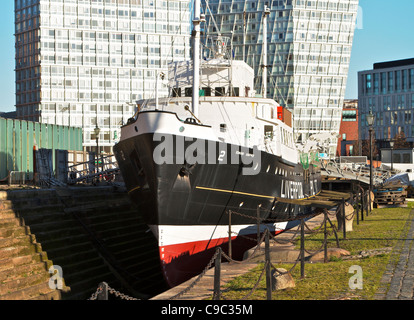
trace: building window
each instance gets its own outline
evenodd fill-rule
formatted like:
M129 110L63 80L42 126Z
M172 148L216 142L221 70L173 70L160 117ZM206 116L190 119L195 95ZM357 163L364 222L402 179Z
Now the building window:
M372 85L372 75L370 74L366 74L365 79L366 77L365 82L366 86L365 90L366 88L366 93L370 94L371 93Z
M386 74L387 73L383 72L381 74L381 92L382 94L386 94Z
M393 72L388 72L388 92L391 93L393 92L393 87L394 83L393 78Z

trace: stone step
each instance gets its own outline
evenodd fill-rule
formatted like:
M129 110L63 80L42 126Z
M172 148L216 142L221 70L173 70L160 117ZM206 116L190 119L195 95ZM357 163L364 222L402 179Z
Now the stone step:
M2 210L4 211L0 211L0 221L4 219L7 219L16 218L16 215L14 211L12 210Z
M113 214L109 213L101 216L78 216L83 222L97 231L103 232L106 230L113 230L117 228L122 228L134 226L135 228L139 228L144 231L149 228L142 224L141 220L134 215L129 212L120 211Z
M49 286L49 280L45 280L40 283L4 294L5 295L0 295L0 300L61 300L61 290L51 290Z
M34 297L27 299L30 300L62 300L62 294L60 290L50 290L50 291L45 293L41 292L40 291L39 295L35 295Z
M57 196L56 191L53 189L40 189L32 188L34 189L19 190L15 190L9 191L7 196L6 199L11 200L17 201L21 199L24 199L41 198L43 199Z
M0 284L3 284L5 282L11 281L26 277L30 274L35 274L43 272L48 272L47 265L47 264L43 262L40 262L36 263L32 263L13 267L15 268L5 270L0 272Z
M43 253L37 253L15 257L11 257L0 260L0 272L11 269L21 266L29 264L42 262L45 263L49 260L47 260L47 256L46 254L42 252Z
M34 286L49 280L50 276L48 272L42 272L40 273L28 276L24 278L21 278L10 281L7 281L1 284L0 289L0 299L2 295L4 295L9 294L15 291L18 291L22 289L27 288L30 290L29 286L30 287Z
M24 236L16 237L12 237L0 239L0 249L2 248L18 246L30 245L31 243L35 242L35 237L32 235L22 235Z
M123 226L119 226L115 228L102 230L95 230L95 232L102 240L110 239L113 237L121 236L124 234L128 234L133 233L137 230L141 231L145 233L151 232L149 228L146 224L141 223L137 225L135 224L128 224Z
M30 224L30 229L33 234L41 233L45 234L45 233L54 231L57 232L63 232L67 229L73 229L80 228L79 222L70 217L67 217L67 219L47 222L42 223ZM40 235L38 238L40 242L41 240Z
M25 226L15 226L11 227L5 228L0 228L0 239L2 239L12 237L19 237L28 234L27 230Z
M22 218L24 220L24 224L27 225L34 225L52 222L52 223L63 219L66 220L70 220L72 219L71 215L64 213L64 211L57 208L53 209L55 210L51 210L43 211L43 210L35 212L35 211L31 212L28 214L18 213L18 216Z
M12 247L0 248L0 260L21 256L37 253L41 252L41 246L38 244L29 244L31 245L23 246L18 246Z
M5 200L7 200L8 199L8 195L7 191L0 191L0 201Z
M72 245L85 243L86 244L90 243L90 239L89 239L88 235L87 235L83 233L80 233L75 235L65 236L57 238L51 238L48 240L40 242L42 243L42 248L44 248L44 250L48 251L64 247L65 246L69 243Z
M92 216L97 215L95 216L100 216L122 210L127 210L131 208L131 204L124 202L126 201L121 201L117 199L111 200L106 200L95 202L91 202L77 203L77 205L65 209L65 212L70 213L76 213L80 215L85 214Z
M114 228L121 228L129 225L129 226L133 225L137 227L142 224L141 223L136 217L129 217L129 216L124 219L118 219L112 220L106 219L103 221L98 222L93 224L93 229L97 232L103 232L108 230L112 230Z
M89 251L95 251L95 249L92 244L93 243L87 242L89 243L73 244L69 244L66 246L53 249L47 250L48 257L52 260L58 264L60 264L55 261L60 257L69 257L73 255L75 255L80 252Z
M20 219L15 217L13 218L8 218L0 220L0 229L4 229L11 228L18 226L20 226L24 225Z
M60 203L55 203L57 204L38 205L34 206L27 206L23 207L13 208L13 211L18 215L23 217L28 216L35 216L41 214L52 214L58 212L63 212L64 208L64 205Z
M13 209L13 206L12 201L8 200L0 200L0 211L11 210Z

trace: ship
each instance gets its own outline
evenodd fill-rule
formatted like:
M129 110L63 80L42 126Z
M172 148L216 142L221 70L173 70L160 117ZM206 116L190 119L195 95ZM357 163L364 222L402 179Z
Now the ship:
M137 207L137 214L141 215L158 241L160 266L167 284L174 287L201 273L211 260L219 246L228 253L230 239L232 259L242 260L245 252L257 244L258 230L261 235L267 228L274 236L298 225L300 219L305 219L314 215L314 208L290 203L282 199L305 199L317 195L321 190L321 168L311 163L306 153L306 160L296 145L292 125L292 114L274 100L266 97L266 78L263 79L264 87L260 95L254 91L254 70L243 61L233 60L230 39L220 36L210 37L210 55L200 52L200 24L203 20L199 7L199 1L194 2L193 61L172 62L169 66L168 77L163 72L157 75L157 82L167 78L169 91L169 97L137 101L137 113L122 127L120 140L114 147L114 152L129 195Z

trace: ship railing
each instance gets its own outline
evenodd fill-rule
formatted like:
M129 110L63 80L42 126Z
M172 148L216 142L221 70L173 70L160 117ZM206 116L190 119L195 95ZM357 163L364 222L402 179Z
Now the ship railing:
M370 176L370 169L368 165L364 163L357 163L344 160L340 161L338 159L332 158L328 160L322 160L321 167L328 176L333 176L340 177L357 180L364 182L369 182ZM391 171L389 170L373 167L373 182L375 185L383 183L387 179L392 175Z
M119 169L118 164L116 160L113 155L102 155L88 161L78 163L74 165L68 167L68 184L75 184L81 182L94 182L98 179L104 180L109 182L114 180L119 173Z

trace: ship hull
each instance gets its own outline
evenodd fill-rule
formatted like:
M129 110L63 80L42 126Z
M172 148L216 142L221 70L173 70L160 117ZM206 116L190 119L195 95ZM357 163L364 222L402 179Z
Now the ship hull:
M181 156L182 146L186 151L194 145L194 141L180 140L184 137L166 134L163 140L155 137L153 133L146 133L123 140L113 148L129 194L133 201L158 240L161 265L168 285L173 287L202 272L214 254L216 247L221 246L227 253L229 238L229 220L232 234L232 258L241 260L245 251L255 246L257 242L257 217L260 216L261 232L267 227L273 234L277 234L298 224L298 219L311 217L314 213L313 208L279 202L276 198L286 198L295 199L309 197L318 193L321 189L320 172L311 166L306 172L301 165L287 163L281 158L266 152L242 149L237 146L204 139L197 139L198 146L205 146L202 152L197 151L197 162L192 164ZM173 144L171 150L164 150L160 154L165 161L154 160L166 140ZM249 155L251 163L246 165L242 155Z

